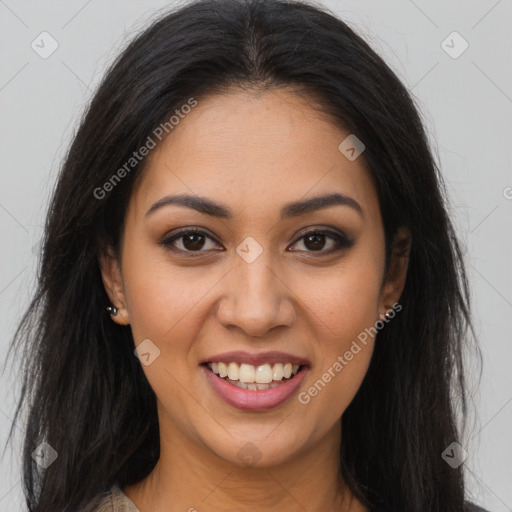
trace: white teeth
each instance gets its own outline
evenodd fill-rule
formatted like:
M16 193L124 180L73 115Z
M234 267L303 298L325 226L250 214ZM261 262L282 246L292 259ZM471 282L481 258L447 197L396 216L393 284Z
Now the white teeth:
M277 363L273 365L267 364L256 366L244 363L240 364L233 362L213 362L208 364L213 372L223 378L227 378L238 386L244 389L268 389L278 382L284 378L288 379L293 375L297 375L300 365L289 363Z
M239 380L239 365L234 362L230 362L228 368L228 378L232 380Z
M282 379L284 375L283 365L279 363L273 366L273 380L277 381L282 380Z
M241 364L240 367L238 380L245 383L251 383L255 382L255 369L253 365L245 364Z
M225 363L219 362L218 365L218 373L221 378L223 378L227 376L228 374L227 367ZM212 371L214 371L213 369L212 367ZM213 364L212 365L213 367Z
M229 380L229 382L233 385L242 389L251 390L265 390L274 388L280 385L280 383L276 382L272 382L268 384L249 383L245 383L238 381L233 381Z
M269 364L259 365L256 371L256 375L255 380L258 383L263 384L267 384L273 381L273 372L271 367Z

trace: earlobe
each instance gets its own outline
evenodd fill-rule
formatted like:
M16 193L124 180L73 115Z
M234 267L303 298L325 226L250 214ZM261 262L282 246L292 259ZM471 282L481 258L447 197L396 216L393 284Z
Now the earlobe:
M117 307L113 306L108 306L106 309L109 314L114 322L120 325L129 325L130 322L127 309L123 308L118 309Z
M399 228L393 240L393 243L388 271L382 287L380 302L380 311L381 315L385 315L392 308L394 304L398 303L405 286L412 240L410 232L406 227Z
M101 272L103 285L111 303L106 309L112 320L120 325L127 325L130 323L128 310L126 308L126 302L124 294L123 279L122 274L118 260L112 248L107 247L103 253L98 258Z

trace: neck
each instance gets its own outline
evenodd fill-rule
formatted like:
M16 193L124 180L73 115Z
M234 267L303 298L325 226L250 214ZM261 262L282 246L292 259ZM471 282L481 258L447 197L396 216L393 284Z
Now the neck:
M140 482L124 489L126 495L143 512L197 511L222 512L226 510L253 511L256 507L271 512L317 510L328 512L361 512L365 510L344 484L339 474L339 452L341 437L341 431L339 421L322 440L311 448L278 465L261 467L242 467L218 456L202 444L194 442L177 428L160 429L160 458L152 472Z

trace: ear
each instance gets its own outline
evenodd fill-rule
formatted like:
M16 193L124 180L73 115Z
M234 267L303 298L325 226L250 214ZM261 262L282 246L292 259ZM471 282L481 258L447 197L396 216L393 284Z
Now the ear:
M380 314L383 316L392 309L393 305L398 302L405 286L412 240L410 232L406 227L399 228L393 240L392 245L389 267L382 286L379 307Z
M123 279L119 261L112 248L109 245L101 254L98 259L102 276L103 285L112 305L118 309L117 314L111 316L112 320L120 325L128 325L130 322L128 311L126 307L126 301L124 293Z

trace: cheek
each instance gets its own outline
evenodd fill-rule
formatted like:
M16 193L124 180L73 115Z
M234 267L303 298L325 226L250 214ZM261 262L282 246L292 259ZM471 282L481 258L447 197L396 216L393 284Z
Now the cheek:
M183 429L187 427L186 417L194 412L202 398L192 391L184 391L190 382L191 368L196 366L198 357L193 340L197 338L207 315L207 296L218 280L213 273L191 268L187 269L172 267L166 257L145 255L142 247L139 252L133 251L123 259L123 272L125 279L125 294L129 311L131 328L136 347L147 338L156 346L158 355L147 365L143 364L142 368L151 387L167 412L172 411L172 416L177 423L183 422ZM201 416L198 412L193 422L201 423Z
M148 338L161 341L166 337L177 338L176 331L182 329L188 317L196 315L202 299L215 282L212 273L198 267L179 267L171 265L169 255L159 247L155 247L155 243L145 239L143 232L139 234L127 237L124 245L123 262L124 291L130 316L130 321L135 342Z
M336 270L322 275L316 274L304 280L300 291L302 300L314 315L308 315L317 319L319 328L325 332L326 345L335 348L356 337L364 328L375 323L379 310L380 286L382 275L381 263L379 259L355 254Z
M173 339L172 346L177 349L191 339L200 327L201 323L199 317L204 314L202 305L208 293L216 282L213 275L201 272L185 271L177 270L171 273L169 266L163 266L154 265L151 269L147 267L127 274L126 280L127 284L125 292L129 309L133 335L136 342L141 339L150 338L164 347L164 340ZM165 347L166 350L172 347Z
M360 256L348 262L343 268L324 279L316 278L315 282L306 282L302 291L305 303L310 311L309 316L315 323L316 336L315 359L317 364L311 370L305 393L298 400L316 417L321 417L324 425L329 426L339 419L356 394L365 376L372 356L374 344L374 333L373 328L378 317L381 271L381 261L377 258Z

